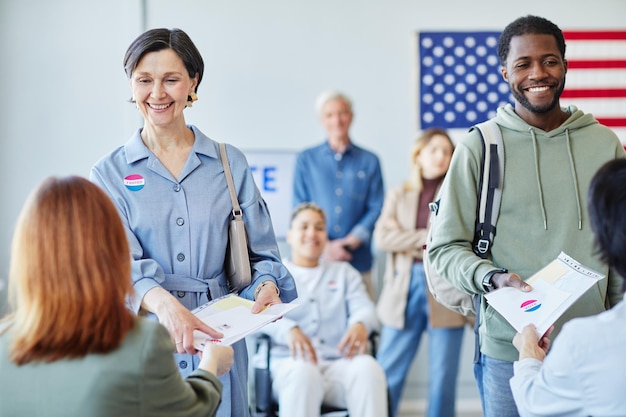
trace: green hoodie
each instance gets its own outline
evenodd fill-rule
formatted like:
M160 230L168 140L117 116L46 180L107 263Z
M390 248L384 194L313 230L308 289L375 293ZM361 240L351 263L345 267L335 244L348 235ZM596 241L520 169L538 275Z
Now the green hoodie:
M589 184L596 171L607 161L624 155L624 149L616 135L612 131L598 123L591 114L585 114L573 106L563 110L570 112L570 117L558 128L548 132L529 125L517 115L510 104L498 109L495 120L501 129L504 145L505 167L502 202L490 259L485 260L475 255L472 249L476 211L479 173L483 151L479 133L474 129L456 147L449 170L442 186L437 228L428 249L433 267L456 286L469 293L485 294L482 282L484 276L495 269L506 268L525 280L558 256L561 250L588 267L607 276L580 298L557 322L552 337L556 336L563 323L572 318L596 314L618 303L622 299L621 280L595 255L593 235L589 223L586 199ZM479 336L481 352L493 358L512 362L518 359L518 352L511 343L516 332L503 317L487 304L483 298Z

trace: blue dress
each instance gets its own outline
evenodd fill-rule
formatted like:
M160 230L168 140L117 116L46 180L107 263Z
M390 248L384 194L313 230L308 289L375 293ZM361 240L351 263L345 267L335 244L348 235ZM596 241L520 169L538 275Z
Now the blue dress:
M158 285L167 290L189 310L229 292L223 269L232 207L223 168L219 156L219 144L206 136L194 126L189 126L195 137L194 145L179 178L175 179L152 152L142 142L139 129L126 144L99 160L91 170L90 179L102 187L110 196L117 208L127 232L132 258L132 277L135 294L129 301L130 308L138 313L144 294ZM281 261L268 209L255 183L244 155L235 147L227 145L227 153L247 232L253 276L251 285L240 292L241 296L252 300L257 285L269 279L277 282L282 302L288 302L296 298L297 293L293 279ZM223 399L216 416L248 416L247 379L247 352L245 341L234 344L235 362L229 373L219 378L223 385ZM199 365L198 355L175 354L181 375L187 376Z

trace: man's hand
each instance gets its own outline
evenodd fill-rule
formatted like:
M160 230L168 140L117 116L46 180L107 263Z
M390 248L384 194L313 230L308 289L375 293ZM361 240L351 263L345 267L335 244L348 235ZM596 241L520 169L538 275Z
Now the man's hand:
M352 252L360 246L362 242L358 238L351 234L349 234L344 237L328 241L323 251L322 258L327 261L344 261L348 262L352 260Z
M532 290L532 286L521 279L519 275L515 273L496 273L492 276L491 280L495 289L506 287L513 287L525 292L528 292Z
M335 240L330 240L325 246L323 251L322 258L326 261L332 262L333 261L343 261L348 262L352 259L352 255L350 247L344 242L344 239L337 239Z

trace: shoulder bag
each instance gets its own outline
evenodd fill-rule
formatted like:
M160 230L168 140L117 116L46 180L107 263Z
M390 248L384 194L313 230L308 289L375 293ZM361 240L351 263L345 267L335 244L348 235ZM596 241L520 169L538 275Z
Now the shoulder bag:
M249 285L251 281L251 271L248 248L248 241L243 219L242 211L240 207L234 185L231 171L226 152L226 147L224 143L219 143L220 155L233 207L232 214L232 218L229 225L228 242L225 259L224 268L229 287L232 292L238 292Z

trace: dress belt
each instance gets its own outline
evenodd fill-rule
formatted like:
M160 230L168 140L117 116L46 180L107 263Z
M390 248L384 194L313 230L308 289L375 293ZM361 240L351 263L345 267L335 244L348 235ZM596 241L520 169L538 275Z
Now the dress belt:
M164 274L164 280L160 283L162 287L168 291L178 291L202 293L208 293L210 299L214 299L227 294L228 292L228 287L225 273L221 272L220 274L209 279L205 279L178 274Z

